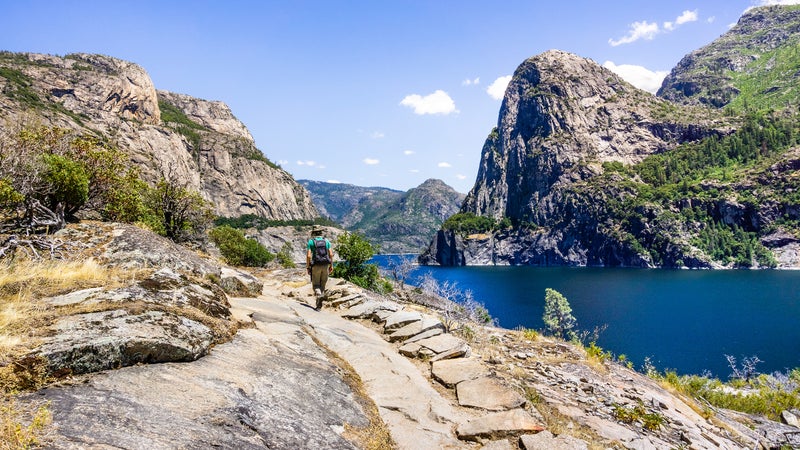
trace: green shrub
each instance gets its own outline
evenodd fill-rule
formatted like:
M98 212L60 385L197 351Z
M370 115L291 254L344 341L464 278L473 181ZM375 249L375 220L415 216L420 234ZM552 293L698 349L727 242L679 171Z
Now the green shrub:
M203 233L212 222L213 218L213 213L209 204L196 192L188 189L174 178L169 179L163 178L154 188L148 189L145 195L145 206L147 210L144 219L152 230L177 242L181 242L191 240Z
M574 333L573 330L577 323L575 317L571 314L572 310L566 298L560 293L553 289L547 288L545 291L545 303L543 317L542 317L546 330L555 336L561 338L567 337L571 338Z
M295 268L296 265L292 258L291 253L292 248L290 242L285 242L278 253L276 254L276 258L278 262L282 267L287 268Z
M213 228L209 233L212 240L218 247L222 255L228 263L235 266L262 267L274 259L275 255L271 254L266 248L256 241L252 239L248 239L241 231L227 226Z
M81 165L67 157L54 154L47 154L42 156L45 164L44 180L50 185L50 192L47 196L47 202L51 210L55 210L57 204L62 203L66 214L74 214L82 207L88 198L89 186L89 178Z
M477 216L473 213L468 212L464 213L457 213L445 220L442 226L442 230L450 230L465 235L489 232L497 228L497 222L494 218L482 216ZM509 223L503 222L504 225Z
M362 235L356 232L345 232L337 237L335 244L335 249L341 260L335 264L333 276L345 279L367 289L379 290L385 287L379 285L380 276L376 264L368 264L367 261L374 256L377 248L372 244Z

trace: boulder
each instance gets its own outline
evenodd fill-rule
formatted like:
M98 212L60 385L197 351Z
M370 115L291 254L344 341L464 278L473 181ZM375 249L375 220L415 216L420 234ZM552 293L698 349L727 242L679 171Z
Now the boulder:
M44 343L34 350L33 355L47 358L50 372L62 374L72 373L77 374L94 372L142 363L155 363L175 361L193 361L206 354L217 339L213 330L199 322L167 312L147 311L136 314L120 309L107 311L65 316L59 320L51 327L52 335L45 338Z
M254 297L261 295L264 286L262 282L257 278L248 273L229 267L222 267L220 277L220 287L228 294L233 296Z
M800 410L795 409L791 410L784 410L781 414L781 419L783 423L796 427L800 428Z

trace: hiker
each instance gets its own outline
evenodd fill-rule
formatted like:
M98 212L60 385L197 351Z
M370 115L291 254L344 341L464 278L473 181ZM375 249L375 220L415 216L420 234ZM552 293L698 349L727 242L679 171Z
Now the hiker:
M333 257L329 240L324 237L325 232L324 228L315 226L312 230L310 239L307 244L307 253L306 257L307 271L311 278L312 286L316 300L316 310L321 309L324 296L325 296L325 287L328 276L333 270Z

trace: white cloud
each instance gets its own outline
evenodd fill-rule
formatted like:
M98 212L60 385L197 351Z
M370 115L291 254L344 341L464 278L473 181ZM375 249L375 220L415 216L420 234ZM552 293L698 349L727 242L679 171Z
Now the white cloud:
M686 23L693 22L698 20L698 14L697 10L692 11L686 10L675 20L676 25L681 25Z
M409 172L412 173L418 173L421 171L417 169L410 169Z
M691 11L686 9L673 21L665 21L661 27L655 22L651 23L645 20L640 22L635 22L631 24L627 35L617 40L609 39L609 44L614 47L625 44L629 44L637 41L641 39L646 40L652 40L660 33L673 31L678 27L686 23L693 22L698 20L698 14L697 10Z
M461 174L457 174L456 177L457 179L462 180L466 179L467 177L465 175Z
M489 86L486 91L493 99L498 100L502 100L504 96L506 89L512 78L511 74L497 78L494 82L492 82Z
M406 150L402 153L405 155L406 155L406 156L415 154L415 151L411 150Z
M659 25L656 23L650 23L646 21L634 22L630 27L628 34L618 40L609 39L609 44L614 47L624 44L628 44L636 41L640 39L651 40L659 33Z
M380 139L385 137L384 133L379 131L374 131L371 135L370 137L373 139Z
M318 165L317 168L320 169L324 169L327 167L324 165Z
M316 162L312 160L308 160L304 161L298 160L296 163L301 166L315 166L316 164Z
M446 162L441 162L437 164L437 167L442 168L448 168L452 167L451 164L450 164Z
M462 81L462 86L465 86L476 85L480 83L480 77L477 77L473 79L466 79Z
M288 165L289 161L287 160L278 160L277 163L278 165L283 166Z
M712 23L716 20L716 17L714 16L712 16L707 19L707 23L711 24Z
M400 103L400 105L409 107L413 109L415 114L421 115L430 114L439 114L446 115L451 113L458 112L452 99L444 90L436 90L435 92L424 97L417 94L407 95Z
M659 89L664 78L668 75L668 71L652 71L642 66L622 64L618 65L610 61L603 62L603 67L607 68L638 88L654 93Z
M370 158L366 158L362 160L365 164L370 165L375 165L379 164L380 161L377 159Z
M333 179L332 179L325 181L328 183L336 184L340 184L341 182L341 181Z

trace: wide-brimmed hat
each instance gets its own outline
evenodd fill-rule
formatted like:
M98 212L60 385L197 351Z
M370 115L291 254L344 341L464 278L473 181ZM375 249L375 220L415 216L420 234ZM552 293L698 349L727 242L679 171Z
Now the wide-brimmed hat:
M320 226L314 226L311 231L312 236L321 236L325 234L325 228Z

